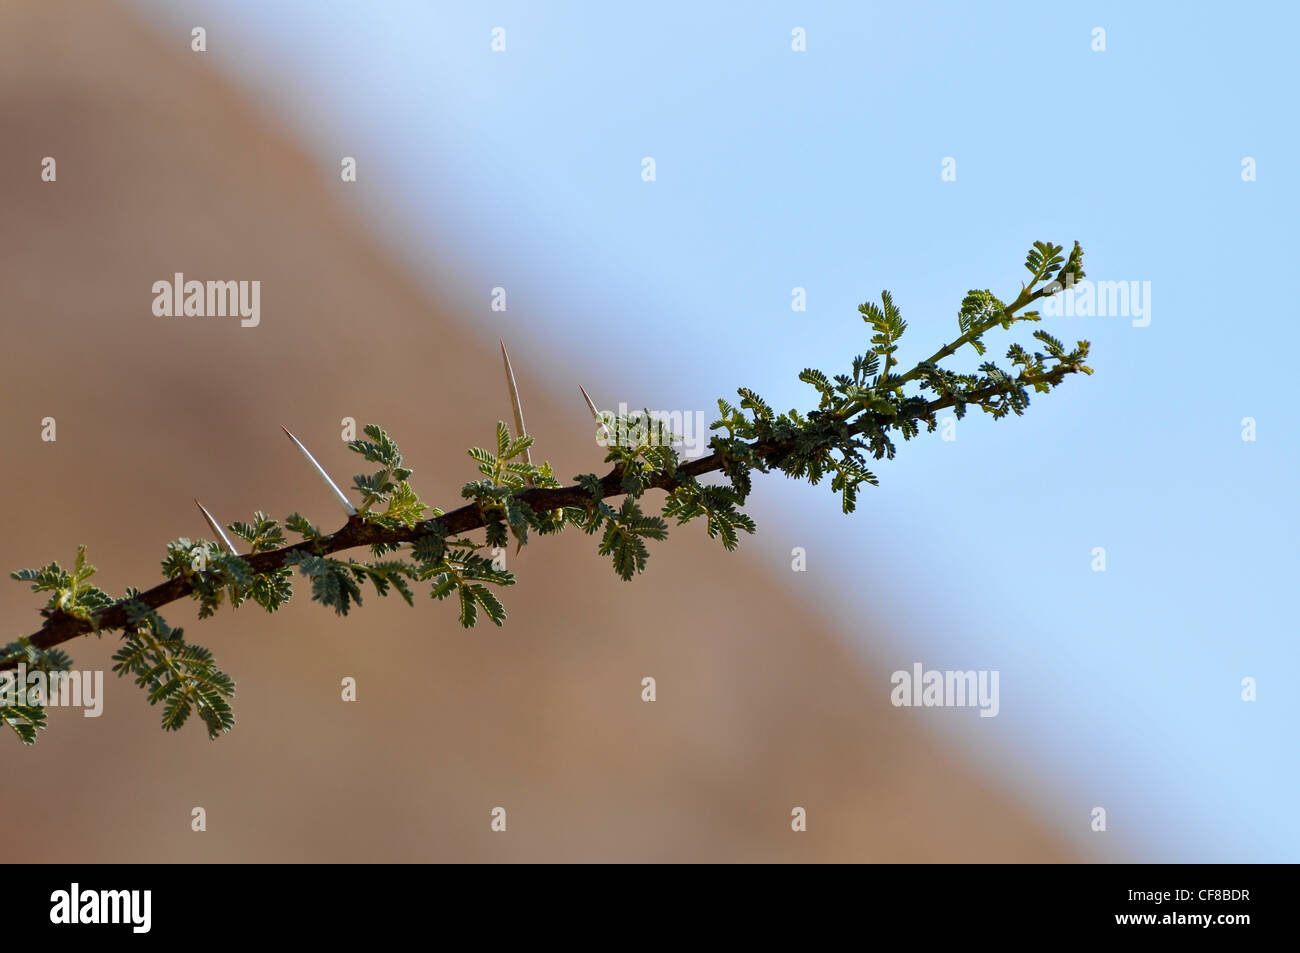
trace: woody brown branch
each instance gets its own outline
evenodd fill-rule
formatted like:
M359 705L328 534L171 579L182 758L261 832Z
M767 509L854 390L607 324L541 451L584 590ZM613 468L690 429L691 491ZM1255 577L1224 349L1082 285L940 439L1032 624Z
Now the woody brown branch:
M255 573L267 573L282 568L291 553L302 551L324 555L364 546L413 542L441 528L449 538L484 526L487 522L479 505L475 501L433 519L402 528L386 528L354 514L338 531L315 541L305 541L275 550L242 557ZM95 613L94 622L57 610L49 613L46 623L28 638L34 649L45 650L96 631L122 629L129 624L124 600ZM1024 373L1013 379L959 395L953 394L928 402L923 412L914 415L912 419L925 420L938 411L960 403L975 404L1009 390L1039 383L1059 384L1065 374L1078 372L1078 365L1060 364L1040 376ZM589 506L593 498L586 488L578 484L554 488L528 487L513 495L536 511ZM189 595L194 590L190 581L178 576L141 593L137 599L154 610ZM677 471L694 477L724 469L724 455L718 452L679 465ZM766 461L776 460L793 448L793 441L758 441L749 445L755 456ZM622 484L623 468L618 465L600 480L601 498L624 495ZM888 424L888 420L869 414L848 428L853 435ZM670 492L680 485L674 475L657 473L649 485ZM17 667L19 657L0 662L0 671Z

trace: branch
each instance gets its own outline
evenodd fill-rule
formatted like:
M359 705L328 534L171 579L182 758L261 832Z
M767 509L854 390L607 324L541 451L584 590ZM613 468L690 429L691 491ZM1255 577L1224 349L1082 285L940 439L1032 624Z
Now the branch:
M32 698L8 673L23 666L57 677L71 662L57 647L83 635L121 629L125 646L114 655L115 672L134 676L152 703L164 701L163 728L177 729L196 711L213 738L233 727L233 680L214 666L209 650L187 642L157 614L157 609L190 595L200 602L199 618L213 614L226 596L235 607L250 598L272 612L290 598L294 566L311 580L313 598L346 615L368 580L382 596L393 590L412 603L408 580L431 581L435 599L458 594L461 625L474 626L481 610L499 626L506 611L487 585L513 585L514 576L476 552L483 547L462 535L486 527L486 546L503 548L512 534L522 548L530 532L553 535L568 526L603 535L599 548L624 581L643 571L649 554L644 541L666 538L666 520L643 514L638 501L650 487L666 492L662 515L681 524L703 517L708 534L734 550L740 531L755 532L754 521L738 509L751 491L751 472L778 470L816 485L827 475L845 513L853 512L860 487L878 483L866 460L894 457L893 433L908 439L937 427L937 412L952 407L959 418L973 405L997 419L1026 409L1030 391L1048 392L1070 374L1087 373L1088 341L1070 350L1043 330L1033 333L1047 351L1032 353L1013 343L1006 354L1021 371L1014 376L986 360L975 373L955 373L938 365L967 344L984 355L983 334L1040 316L1020 309L1084 274L1078 242L1067 258L1060 247L1037 241L1024 262L1032 277L1009 306L986 291L969 291L958 314L959 335L902 376L889 375L906 324L888 292L858 309L875 332L869 353L853 358L851 374L828 375L808 368L798 376L821 395L817 410L777 414L757 393L741 387L739 409L721 399L709 455L683 463L649 412L621 417L600 413L582 389L613 467L604 477L584 474L561 486L548 464L532 464L514 372L501 346L517 435L498 422L495 450L470 449L483 477L462 487L465 505L427 520L396 442L374 424L348 446L380 469L354 478L363 502L358 510L298 439L287 432L348 513L343 527L326 535L295 513L283 525L305 538L287 546L278 522L258 512L253 523L228 525L252 550L241 557L216 520L198 504L221 543L182 539L171 543L163 563L164 583L116 600L87 581L95 572L81 547L71 572L56 564L12 574L49 596L39 630L0 651L0 718L30 744L44 724L43 697ZM366 545L379 558L408 543L412 560L393 557L369 563L328 557ZM697 478L721 472L728 482L703 485ZM903 392L910 383L934 398ZM619 510L603 501L623 497Z
M306 541L271 551L242 557L256 573L263 574L284 567L290 553L303 552L327 555L363 546L409 543L442 529L449 537L484 527L487 521L479 505L472 503L408 528L389 528L367 521L360 515L350 517L340 529L316 542ZM125 628L128 619L122 602L95 613L93 622L57 610L50 612L47 621L27 638L35 649L45 650L97 631ZM566 507L585 507L593 500L585 487L577 484L556 488L527 488L512 495L535 510L548 510ZM154 610L192 594L194 587L190 581L177 577L141 593L138 600ZM723 470L726 455L716 452L678 466L678 472L698 476ZM793 448L794 440L755 441L747 445L757 458L779 457ZM622 496L623 465L617 466L599 480L603 498ZM1078 368L1061 367L1041 378L1020 376L1017 381L1028 385L1048 380L1058 384L1065 374L1078 372ZM956 405L960 399L952 396L927 402L924 414L913 416L913 420ZM990 386L970 393L964 402L975 403L1004 391L1005 387ZM681 484L664 474L656 474L650 485L670 493ZM18 658L0 662L0 671L15 668ZM871 428L864 422L848 428L855 435Z

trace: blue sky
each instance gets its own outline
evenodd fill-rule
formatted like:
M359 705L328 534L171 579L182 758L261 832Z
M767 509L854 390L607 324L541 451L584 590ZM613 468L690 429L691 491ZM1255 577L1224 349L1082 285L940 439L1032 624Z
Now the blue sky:
M1295 6L1263 3L1246 11L1189 4L894 4L661 5L193 2L182 12L140 0L167 29L207 26L211 59L293 115L333 176L340 155L356 155L373 200L361 210L430 284L453 284L486 339L560 337L600 403L703 411L744 384L782 408L812 405L799 369L841 370L869 339L855 306L889 287L911 325L900 356L909 365L955 335L957 305L970 287L1013 298L1031 241L1083 242L1089 278L1151 282L1151 325L1114 317L1061 317L1046 328L1061 338L1091 340L1095 373L1035 402L1024 419L961 421L955 443L928 436L905 446L847 519L829 493L771 478L755 498L755 553L785 573L792 545L809 549L809 572L789 583L827 597L845 636L891 668L1000 669L1000 717L919 711L1010 784L1049 805L1048 819L1099 856L1167 860L1299 860L1296 675L1297 419L1286 408L1295 372L1270 365L1297 345L1297 306L1286 285L1296 257ZM1090 835L1086 812L1106 805L1111 831ZM488 289L508 288L510 312L489 314ZM1240 701L1242 677L1258 679L1259 701ZM807 288L808 311L790 310L793 287ZM1094 546L1106 547L1107 572L1090 571ZM1258 440L1242 442L1241 418L1256 418ZM807 52L790 50L793 27L807 30ZM956 159L957 181L940 181L942 158ZM655 157L657 181L641 181L642 157ZM490 50L492 28L505 27L507 51ZM1244 156L1257 160L1258 181L1242 182ZM1090 49L1093 27L1106 29L1106 52ZM1012 338L989 339L998 358Z

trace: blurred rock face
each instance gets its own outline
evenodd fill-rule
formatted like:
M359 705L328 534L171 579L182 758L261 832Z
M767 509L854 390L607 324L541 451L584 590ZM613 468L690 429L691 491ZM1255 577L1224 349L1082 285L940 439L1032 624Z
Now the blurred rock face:
M727 556L695 526L655 546L648 576L621 584L581 533L531 546L510 563L521 583L505 594L512 617L503 629L460 630L450 607L422 598L414 610L372 597L346 621L301 597L273 618L251 605L196 626L191 603L164 613L214 652L239 683L236 731L212 744L197 726L164 735L138 689L110 675L102 718L59 710L34 750L6 737L0 808L24 812L0 845L5 861L675 860L679 861L1060 860L1066 851L1016 805L888 704L888 672L865 670L808 606L799 606L742 554ZM344 482L356 467L341 438L342 418L380 422L402 443L424 499L450 508L473 471L463 449L490 440L495 420L509 416L492 332L429 300L335 204L339 184L314 177L318 164L188 52L186 36L168 44L107 3L85 2L0 4L0 282L5 290L2 427L5 438L3 569L69 560L84 541L109 591L154 584L166 540L209 534L189 500L197 494L224 521L299 510L331 530L343 517L278 429L289 425ZM601 467L572 393L552 394L514 354L538 456L565 475ZM260 281L260 320L155 317L151 286L180 272L190 279ZM37 597L7 582L0 614L10 638L35 628ZM108 668L115 637L70 644L77 667ZM493 807L507 809L507 833L489 830ZM807 809L808 832L791 832L792 808ZM657 679L658 701L641 701L642 677ZM340 701L340 681L356 678L358 701ZM41 419L57 419L57 441L41 442ZM190 831L192 808L206 809L207 832ZM44 156L56 158L57 181L40 180Z

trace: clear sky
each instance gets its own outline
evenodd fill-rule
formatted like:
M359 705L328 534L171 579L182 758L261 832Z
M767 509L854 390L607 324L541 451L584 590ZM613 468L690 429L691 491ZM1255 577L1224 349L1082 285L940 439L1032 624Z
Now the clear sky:
M789 583L828 595L846 637L888 666L1001 670L1001 715L919 711L1013 784L1061 806L1054 820L1085 849L1110 836L1134 859L1300 861L1297 675L1297 428L1291 367L1270 365L1300 343L1296 297L1286 290L1297 260L1296 5L1098 4L546 4L201 0L180 11L139 0L170 31L206 25L212 62L235 70L273 105L292 106L332 175L347 154L383 197L365 210L430 283L453 279L482 335L522 342L557 336L584 367L597 402L705 412L744 384L782 408L813 405L797 374L805 365L840 372L869 339L855 306L889 287L911 326L900 355L909 366L955 335L957 305L970 287L1014 297L1031 241L1083 242L1090 279L1151 282L1149 326L1121 317L1061 317L1046 327L1060 338L1092 340L1095 373L1034 402L1025 419L961 421L955 443L932 435L904 446L847 519L829 492L771 478L755 497L756 553L785 573L792 545L809 549L809 573ZM1111 832L1089 834L1088 810L1105 805ZM507 288L510 312L488 312L489 288ZM1242 702L1240 681L1255 677L1259 701ZM791 311L793 287L807 289L807 312ZM1093 547L1105 547L1107 571L1092 572ZM792 28L805 28L807 51L791 50ZM657 181L641 181L644 156L655 158ZM492 28L505 28L506 51L491 51ZM1243 158L1255 159L1258 181L1242 181ZM955 159L956 181L941 181L943 158ZM1242 441L1244 417L1256 420L1257 440ZM1093 28L1105 28L1105 52L1093 51ZM990 336L994 357L1011 339Z

